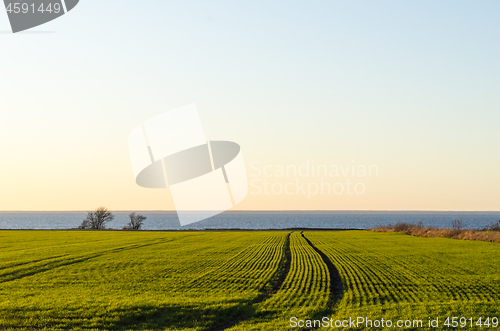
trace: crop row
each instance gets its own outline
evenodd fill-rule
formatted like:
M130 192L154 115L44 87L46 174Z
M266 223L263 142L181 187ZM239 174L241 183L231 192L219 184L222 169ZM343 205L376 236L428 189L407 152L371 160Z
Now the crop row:
M281 232L263 234L259 233L252 235L251 242L242 242L237 246L243 248L242 250L221 262L220 256L209 265L198 264L197 270L189 270L196 273L200 275L184 285L182 290L200 291L201 288L204 291L233 291L258 290L265 286L276 271L283 256L283 248L286 238L286 233ZM220 247L216 254L221 255ZM241 237L246 240L249 237Z
M312 316L326 308L329 299L330 291L330 276L327 267L318 253L313 249L299 232L293 232L290 236L290 250L291 256L290 267L287 275L279 290L267 300L259 304L255 305L256 315L260 318L254 318L239 324L230 330L270 330L283 329L287 328L287 320L292 316L299 316L303 317Z
M333 232L141 232L0 232L1 241L0 260L0 329L27 329L66 330L70 329L157 330L279 330L288 328L288 320L293 316L304 319L328 316L343 318L351 316L396 317L425 317L452 312L464 317L498 313L500 290L500 268L497 262L500 255L500 246L489 243L430 238L417 238L404 235L361 231ZM343 296L337 301L340 292L336 287L342 282Z
M0 252L0 328L31 329L126 329L130 328L147 329L208 329L241 315L240 306L255 299L263 285L275 272L283 254L283 246L287 233L258 232L254 233L232 232L157 233L149 232L26 232L0 232L10 239L3 242L5 250Z
M453 301L478 301L498 300L500 289L498 281L498 274L493 273L494 278L489 277L480 266L493 262L487 257L493 257L495 253L486 248L485 256L478 257L478 249L484 247L484 243L472 243L473 247L469 245L462 246L456 242L439 240L428 240L403 236L387 237L382 246L377 235L367 232L354 234L318 233L308 233L307 235L321 250L327 254L338 269L343 279L346 292L345 299L349 305L358 305L406 302L410 303L436 301L444 302Z

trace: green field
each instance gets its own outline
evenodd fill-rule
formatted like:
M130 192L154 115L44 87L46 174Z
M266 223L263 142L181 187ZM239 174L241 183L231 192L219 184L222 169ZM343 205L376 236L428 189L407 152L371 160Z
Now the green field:
M290 330L290 317L304 320L328 317L340 321L361 317L373 320L422 320L425 329L429 318L439 317L440 329L449 329L443 326L446 317L461 317L488 320L489 328L474 326L474 329L493 330L492 317L500 317L500 245L495 243L434 238L420 238L397 233L378 233L366 231L316 232L265 231L259 232L110 232L52 231L0 231L0 330ZM346 327L340 329L363 329Z

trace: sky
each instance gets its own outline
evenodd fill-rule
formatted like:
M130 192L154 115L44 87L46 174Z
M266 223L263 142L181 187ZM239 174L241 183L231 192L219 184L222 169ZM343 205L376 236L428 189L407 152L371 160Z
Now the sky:
M102 205L114 210L171 210L175 207L169 189L144 189L135 184L128 152L128 134L139 124L159 113L195 102L207 139L236 141L241 147L247 169L250 193L235 209L246 210L421 210L500 211L500 60L500 3L496 1L417 1L311 1L162 1L150 2L123 0L82 0L69 14L24 33L12 34L6 12L0 11L0 211L89 210ZM280 175L279 167L306 168L308 164L339 170L337 176ZM358 170L375 166L372 176L357 176ZM318 189L326 182L337 189L336 193Z

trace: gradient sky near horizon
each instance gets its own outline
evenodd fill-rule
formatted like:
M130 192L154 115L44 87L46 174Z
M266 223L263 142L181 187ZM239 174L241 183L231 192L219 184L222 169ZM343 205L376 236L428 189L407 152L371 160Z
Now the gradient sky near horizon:
M0 9L0 210L88 210L103 205L114 210L170 210L175 208L168 190L145 189L135 185L128 154L128 134L134 127L158 113L196 102L207 139L236 141L241 145L250 180L267 178L257 177L249 165L303 165L308 163L343 166L378 165L379 176L367 178L351 178L352 182L362 182L367 190L361 195L250 194L236 209L257 210L500 210L500 1L439 1L307 1L171 1L83 0L67 15L25 33L11 34L6 12ZM270 177L266 180L283 185L297 178ZM324 179L334 183L347 180L342 177ZM303 181L318 182L320 178L299 178Z

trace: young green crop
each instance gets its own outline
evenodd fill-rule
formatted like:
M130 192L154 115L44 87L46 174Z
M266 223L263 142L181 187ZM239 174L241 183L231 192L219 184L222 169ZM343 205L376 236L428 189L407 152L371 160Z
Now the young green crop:
M249 309L247 304L260 295L259 289L267 283L278 267L287 233L281 232L181 232L130 232L22 231L4 231L0 233L2 249L0 253L0 329L90 330L95 329L125 330L130 329L152 330L177 329L203 330L219 327L243 314Z
M440 318L440 331L447 316L482 318L498 316L500 291L500 246L494 243L415 237L394 233L377 233L365 231L321 232L252 231L192 232L116 232L48 231L0 231L0 330L281 330L289 328L291 316L306 320L326 317L340 320L359 317L372 319L411 320L420 319L427 323L427 317Z
M332 313L333 319L355 318L359 316L373 319L410 320L424 320L424 325L428 325L428 317L440 317L440 329L448 329L442 326L447 317L459 317L474 318L499 317L500 307L500 246L495 243L456 240L437 238L420 238L394 233L376 233L365 231L353 231L351 232L306 232L305 234L315 246L326 254L339 271L343 282L344 296Z
M290 268L287 276L277 293L264 302L254 305L256 312L255 316L248 320L242 322L230 330L282 330L288 328L288 321L291 316L315 316L315 313L321 311L326 307L330 293L329 283L330 277L326 266L317 252L313 249L299 232L293 232L290 237L290 249L291 255Z

